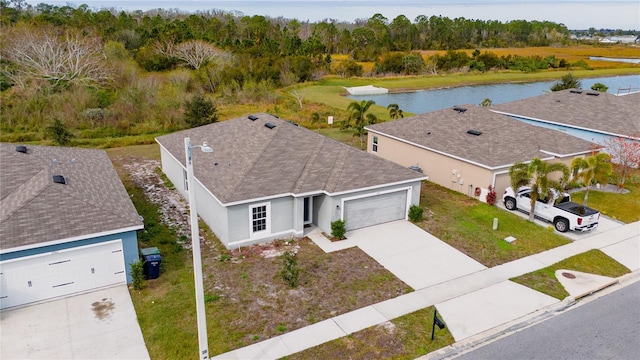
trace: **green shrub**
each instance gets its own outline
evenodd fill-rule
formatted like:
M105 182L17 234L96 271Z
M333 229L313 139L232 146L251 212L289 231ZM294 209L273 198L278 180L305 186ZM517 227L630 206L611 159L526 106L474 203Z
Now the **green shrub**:
M283 280L289 284L289 286L293 288L297 286L299 282L299 269L297 261L296 253L292 251L285 251L282 256L282 268L280 274Z
M342 220L337 220L331 223L332 235L334 237L337 239L343 239L345 238L346 230L345 222Z
M185 103L185 108L184 117L186 122L190 128L196 127L216 122L218 119L217 108L212 100L206 98L202 95L198 94L193 96L192 100L187 100Z
M412 205L409 210L409 218L412 222L416 223L421 221L423 220L423 216L424 210L422 207L416 205Z
M58 145L68 145L71 141L73 135L67 128L59 119L55 119L53 123L45 129L47 133Z
M139 260L131 263L131 275L133 279L133 287L135 290L139 290L143 288L142 287L144 279L143 268L143 263Z

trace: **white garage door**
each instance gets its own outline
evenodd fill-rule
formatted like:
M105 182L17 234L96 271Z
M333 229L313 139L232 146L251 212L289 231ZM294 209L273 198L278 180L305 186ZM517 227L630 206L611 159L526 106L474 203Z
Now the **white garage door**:
M6 308L85 291L104 286L122 283L126 283L126 277L122 243L118 240L108 242L32 256L19 259L8 260L0 263L0 308Z
M345 201L344 219L347 231L393 221L398 220L405 219L407 212L407 191L403 190L369 197Z

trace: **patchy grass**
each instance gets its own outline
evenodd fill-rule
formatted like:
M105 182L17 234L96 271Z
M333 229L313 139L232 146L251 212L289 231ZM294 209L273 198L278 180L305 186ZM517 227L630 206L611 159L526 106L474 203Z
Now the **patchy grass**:
M430 182L423 182L420 205L425 209L425 219L417 224L427 231L486 266L491 267L570 243L568 239L549 231L497 207L485 204L459 193L452 191ZM492 230L494 217L499 219L499 225L497 230ZM510 244L503 239L509 236L513 236L518 239Z
M571 257L545 268L517 277L510 279L513 281L561 300L570 295L560 283L555 275L555 271L561 269L572 270L615 278L630 272L627 268L605 254L599 250L591 250Z
M295 360L314 359L414 359L453 343L454 339L447 328L441 330L436 327L434 340L431 342L431 331L434 311L434 307L429 307L393 320L393 321L378 325L323 344L313 348L288 356L287 359Z

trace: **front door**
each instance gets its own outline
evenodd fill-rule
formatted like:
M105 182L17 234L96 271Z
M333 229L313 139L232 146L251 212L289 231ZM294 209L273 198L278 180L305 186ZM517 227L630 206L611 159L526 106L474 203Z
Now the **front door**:
M304 214L303 223L304 225L311 224L313 220L312 215L313 214L312 207L312 197L305 197L304 200L304 211L303 209Z

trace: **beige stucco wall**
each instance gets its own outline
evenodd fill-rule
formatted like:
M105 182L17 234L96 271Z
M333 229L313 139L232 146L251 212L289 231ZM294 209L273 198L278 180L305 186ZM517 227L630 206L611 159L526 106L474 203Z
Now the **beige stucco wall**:
M490 170L474 164L412 145L369 131L366 151L405 166L418 165L429 178L429 181L473 197L476 187L481 188L481 195L477 198L481 201L485 202L489 184L495 187L497 199L500 200L506 188L510 186L510 180L507 167ZM546 159L550 163L561 162L569 166L574 157L583 157L584 154L570 157ZM378 152L373 152L373 136L378 136Z
M368 152L392 161L404 166L418 165L429 178L429 181L436 183L444 187L472 196L476 187L483 189L479 200L484 201L487 187L492 184L493 178L492 171L473 164L415 146L381 135L369 132L368 139ZM372 152L373 136L378 136L378 152Z

